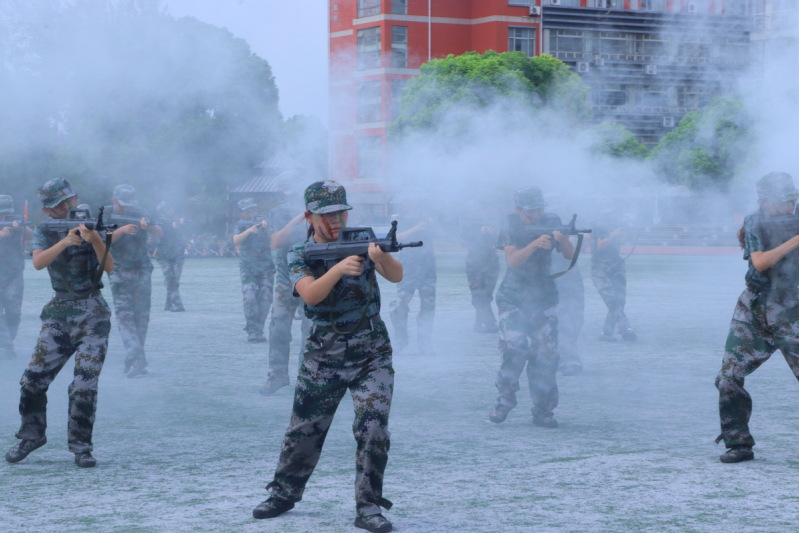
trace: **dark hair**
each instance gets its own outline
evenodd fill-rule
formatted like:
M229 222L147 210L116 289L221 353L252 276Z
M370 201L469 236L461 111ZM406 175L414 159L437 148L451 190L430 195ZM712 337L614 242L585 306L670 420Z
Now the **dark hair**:
M743 224L739 230L738 229L737 235L738 241L741 248L744 249L745 247L745 232Z
M313 222L310 222L307 229L306 239L309 239L314 233L315 232ZM308 211L305 212L308 213Z

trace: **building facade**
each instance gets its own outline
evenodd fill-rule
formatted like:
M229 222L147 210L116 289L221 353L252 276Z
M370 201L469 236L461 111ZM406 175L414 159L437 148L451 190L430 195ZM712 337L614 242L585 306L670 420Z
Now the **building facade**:
M396 116L401 95L408 80L418 75L422 62L470 51L521 51L530 56L546 53L560 59L581 75L590 88L595 121L610 120L627 126L644 144L653 145L686 114L707 104L714 96L725 90L750 63L750 33L757 15L779 0L329 0L331 173L334 179L349 182L356 191L380 191L388 159L387 127Z

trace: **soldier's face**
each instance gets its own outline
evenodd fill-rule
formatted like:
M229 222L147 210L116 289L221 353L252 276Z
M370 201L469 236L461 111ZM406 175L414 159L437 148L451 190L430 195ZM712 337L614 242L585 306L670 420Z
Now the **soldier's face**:
M785 200L787 201L777 202L772 202L770 201L766 203L766 207L769 214L774 216L789 215L794 214L796 206L796 199Z
M329 242L337 240L341 228L346 226L348 218L348 211L337 211L330 213L323 214L309 213L311 219L309 222L313 224L315 232L315 238L319 239L323 242ZM308 213L305 218L308 219Z
M533 225L537 223L543 213L543 208L527 209L517 208L516 209L517 213L525 224L529 225Z
M76 207L78 199L76 195L75 197L70 198L63 201L54 207L52 208L43 208L42 210L49 216L53 218L61 219L66 217L70 209Z

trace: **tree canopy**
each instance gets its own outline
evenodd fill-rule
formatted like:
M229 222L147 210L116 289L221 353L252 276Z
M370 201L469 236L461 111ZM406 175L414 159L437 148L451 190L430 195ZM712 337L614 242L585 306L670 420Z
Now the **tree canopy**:
M643 159L648 155L648 148L634 136L632 132L623 125L611 122L602 122L591 128L592 137L595 139L591 147L592 152L607 155L618 158Z
M715 190L726 191L739 168L745 160L752 142L750 127L753 121L745 111L742 101L733 97L720 97L715 100L705 109L686 114L675 129L668 133L652 151L650 157L653 162L656 173L667 182L685 185L695 191Z
M247 44L227 31L189 18L175 19L164 12L156 0L83 0L71 2L7 0L0 8L0 47L4 60L0 68L0 174L9 185L5 191L32 197L36 187L51 177L62 176L73 180L83 199L94 203L107 202L114 184L129 183L139 189L141 196L154 202L168 194L199 195L224 201L226 188L253 177L259 164L276 148L281 119L278 107L278 91L268 62L252 53Z
M572 120L581 120L589 116L588 88L578 76L559 60L546 54L528 59L523 52L498 53L492 50L481 54L470 52L458 56L450 55L445 58L431 60L421 66L420 76L410 81L403 95L398 116L391 128L392 134L401 135L414 131L435 129L441 122L442 117L454 111L467 113L494 105L499 98L509 99L529 109L556 109Z

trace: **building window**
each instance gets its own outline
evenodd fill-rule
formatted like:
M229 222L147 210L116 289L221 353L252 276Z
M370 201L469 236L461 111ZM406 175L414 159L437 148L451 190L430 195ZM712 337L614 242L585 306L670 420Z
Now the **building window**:
M600 32L600 53L612 55L624 55L628 54L629 44L630 40L627 34L615 32Z
M407 79L393 79L391 82L391 105L392 119L396 119L399 115L402 96L404 90L407 85L408 81Z
M357 179L375 179L379 177L382 144L380 136L362 136L357 138L358 160L358 164Z
M377 15L380 13L380 8L381 0L358 0L358 18L360 18Z
M508 50L524 52L527 57L533 57L535 54L535 28L517 27L509 27L509 39Z
M641 9L645 11L656 11L660 12L666 10L666 0L640 0L641 4Z
M373 27L360 30L358 30L357 39L358 63L358 69L361 70L371 69L380 67L380 27Z
M534 0L508 0L508 5L511 6L529 6L534 5Z
M622 106L627 104L627 85L606 83L597 87L593 92L593 102L595 105L614 106Z
M382 114L382 108L381 81L367 81L360 84L358 88L358 123L380 122Z
M392 26L392 67L397 68L407 68L408 46L408 38L407 34L408 28L404 26Z
M396 14L405 15L407 14L407 0L392 0L391 6L392 14Z

